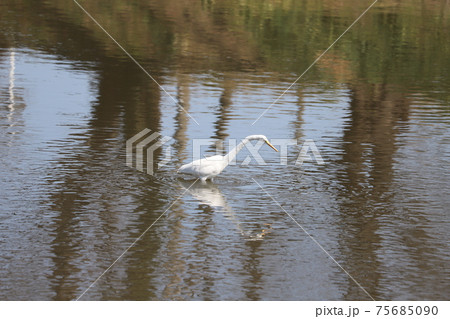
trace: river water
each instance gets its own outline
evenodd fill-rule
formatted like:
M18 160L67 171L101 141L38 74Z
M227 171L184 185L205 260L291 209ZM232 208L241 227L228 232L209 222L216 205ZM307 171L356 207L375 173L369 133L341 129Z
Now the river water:
M137 62L139 66L72 1L4 1L0 4L0 296L1 300L259 300L441 300L450 298L449 164L450 160L450 6L448 1L383 1L374 5L323 57L319 57L372 2L368 1L262 1L78 1ZM259 153L265 163L258 162L247 148L214 182L201 183L175 174L178 167L194 159L194 140L206 143L200 149L202 155L222 154L249 134L265 134L283 152L277 153L263 145ZM126 165L126 141L146 128L171 139L154 153L154 175ZM320 163L310 147L302 166L298 163L305 141L313 141L324 163ZM207 140L224 146L206 145Z

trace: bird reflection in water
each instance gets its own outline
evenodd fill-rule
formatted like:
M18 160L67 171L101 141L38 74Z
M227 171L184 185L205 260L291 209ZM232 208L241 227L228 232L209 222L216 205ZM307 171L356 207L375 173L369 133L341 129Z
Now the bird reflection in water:
M181 179L179 179L180 186L186 190L190 195L201 203L210 206L215 211L222 212L226 218L234 223L237 229L245 239L251 241L262 240L266 235L270 233L272 229L271 224L267 223L262 224L264 228L260 232L256 233L245 229L237 214L233 211L232 207L228 204L218 186L212 182L208 181L207 182L197 181L191 186L189 182Z

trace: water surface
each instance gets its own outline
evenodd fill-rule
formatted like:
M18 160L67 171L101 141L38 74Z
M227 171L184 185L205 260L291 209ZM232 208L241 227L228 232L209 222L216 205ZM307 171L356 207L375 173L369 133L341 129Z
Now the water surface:
M6 0L0 6L0 298L4 300L74 300L142 234L146 233L81 299L90 300L366 300L370 297L306 234L305 230L376 300L449 299L449 257L450 116L450 7L446 1L384 1L374 6L341 40L253 125L252 124L368 6L371 2L297 1L112 1L80 2L152 76L164 89L147 76L74 2L58 0L48 1ZM239 153L236 166L229 166L213 183L204 184L178 178L176 168L193 159L192 140L201 138L223 143L226 152L229 141L252 134L265 134L271 139L296 139L300 145L288 147L287 165L280 165L280 155L263 146L260 153L267 165L242 164L249 152ZM151 176L125 165L125 141L146 128L172 138L173 160ZM302 166L294 165L304 141L313 138L326 164L306 160ZM164 152L156 152L155 165L164 160ZM205 146L202 153L213 156L215 148ZM147 232L147 228L165 213Z

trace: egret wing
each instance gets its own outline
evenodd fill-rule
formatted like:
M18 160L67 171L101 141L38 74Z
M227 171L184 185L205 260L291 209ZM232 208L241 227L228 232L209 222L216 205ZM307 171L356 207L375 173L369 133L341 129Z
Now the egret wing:
M188 164L181 166L178 172L190 174L200 177L218 175L223 169L223 156L219 155L215 155L217 156L213 156L206 158L196 160Z

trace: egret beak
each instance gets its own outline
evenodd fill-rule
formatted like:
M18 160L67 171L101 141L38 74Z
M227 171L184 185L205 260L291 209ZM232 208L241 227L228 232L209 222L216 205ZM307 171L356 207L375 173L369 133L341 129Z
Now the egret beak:
M269 146L277 152L279 151L268 141L265 141L268 146Z

